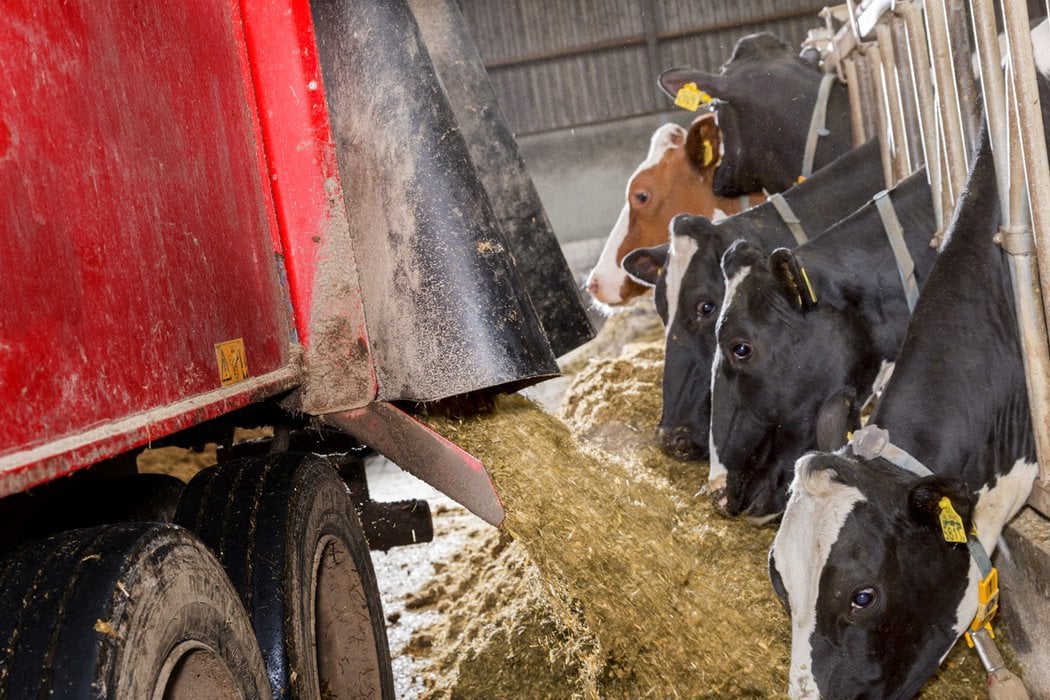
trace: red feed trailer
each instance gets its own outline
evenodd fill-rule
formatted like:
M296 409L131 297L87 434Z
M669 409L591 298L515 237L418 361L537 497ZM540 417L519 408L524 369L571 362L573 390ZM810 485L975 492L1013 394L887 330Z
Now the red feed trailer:
M186 0L175 3L104 0L62 3L12 0L0 12L0 299L0 638L11 640L0 653L0 697L28 697L50 692L62 697L393 697L389 652L369 550L430 538L426 503L379 504L369 501L360 460L377 449L497 525L503 512L482 465L390 404L377 378L351 239L310 3L296 0ZM146 446L220 442L223 464L198 476L187 486L134 473L134 457ZM233 427L273 424L274 439L233 447Z

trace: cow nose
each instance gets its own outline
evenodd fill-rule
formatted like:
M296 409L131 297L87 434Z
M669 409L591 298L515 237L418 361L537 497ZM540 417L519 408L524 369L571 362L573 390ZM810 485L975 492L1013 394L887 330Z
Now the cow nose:
M586 288L587 292L593 297L597 297L599 290L599 283L597 279L593 277L587 281Z
M726 477L722 475L708 482L707 487L708 493L715 511L724 516L729 516L729 503Z
M660 428L658 432L661 447L665 454L681 461L693 461L706 459L708 455L706 447L698 445L691 440L691 432L686 425L672 430Z

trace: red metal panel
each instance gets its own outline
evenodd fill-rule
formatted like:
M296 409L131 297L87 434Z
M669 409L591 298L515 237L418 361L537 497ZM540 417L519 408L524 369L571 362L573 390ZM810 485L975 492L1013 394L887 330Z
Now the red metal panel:
M288 385L290 326L275 253L276 241L247 70L238 5L232 0L186 0L176 3L105 0L57 3L34 0L8 0L0 16L0 300L0 469L17 470L32 462L15 454L63 439L76 446L78 436L120 421L171 428L216 414L261 392ZM243 338L248 369L254 378L278 371L279 378L221 390L215 344ZM48 474L74 469L82 459L98 459L130 439L107 437L113 445L59 467L51 461Z
M302 405L307 412L320 413L365 405L376 397L377 385L369 346L352 242L343 196L309 0L241 0L261 124L298 335L306 351L306 379Z

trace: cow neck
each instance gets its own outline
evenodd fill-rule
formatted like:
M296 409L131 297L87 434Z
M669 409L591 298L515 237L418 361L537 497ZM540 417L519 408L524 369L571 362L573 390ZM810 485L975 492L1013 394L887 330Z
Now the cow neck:
M942 530L946 541L965 543L980 572L981 578L978 584L978 611L965 634L969 647L978 646L978 653L989 674L1000 669L1002 660L994 646L991 621L997 611L999 594L997 570L977 536L976 528L972 527L970 532L962 533L963 524L946 497L940 501ZM849 445L855 455L867 460L882 459L921 478L934 475L932 471L912 455L891 441L888 431L874 424L870 423L852 435Z
M805 147L800 181L807 179L812 175L818 139L830 135L830 132L826 125L827 107L832 85L838 77L833 73L826 73L821 80L808 130Z

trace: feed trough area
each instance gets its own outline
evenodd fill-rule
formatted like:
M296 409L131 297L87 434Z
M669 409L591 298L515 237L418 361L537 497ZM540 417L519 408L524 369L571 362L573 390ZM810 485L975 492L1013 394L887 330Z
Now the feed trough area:
M441 587L458 591L458 602L448 601L449 617L425 632L426 649L409 650L431 656L429 673L439 680L423 695L467 697L774 697L786 691L791 623L769 585L766 557L776 526L759 527L718 515L699 486L706 478L706 465L681 463L664 456L653 441L659 410L662 342L627 345L618 356L585 359L555 416L521 395L499 398L491 411L467 417L430 416L430 425L484 460L504 501L508 517L498 537L493 533L461 563L471 585L453 582L456 573L444 568ZM985 676L977 658L960 643L921 694L927 698L984 697Z

